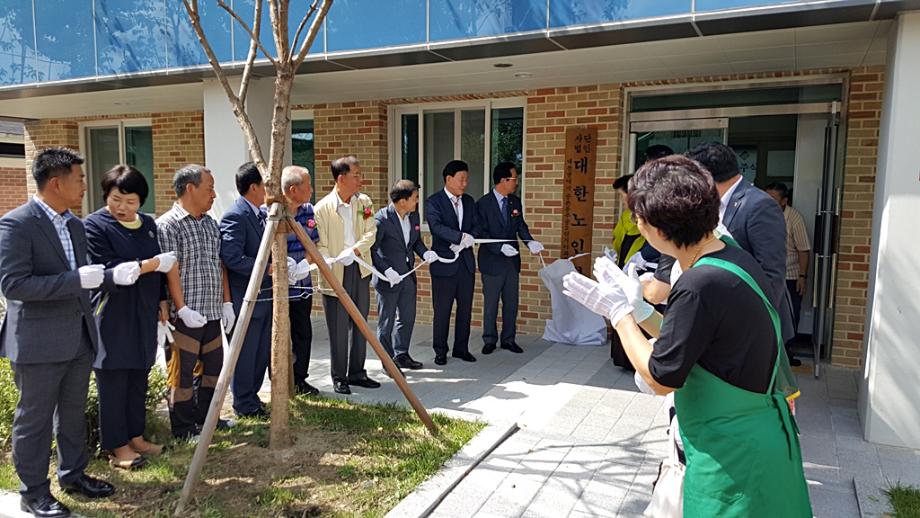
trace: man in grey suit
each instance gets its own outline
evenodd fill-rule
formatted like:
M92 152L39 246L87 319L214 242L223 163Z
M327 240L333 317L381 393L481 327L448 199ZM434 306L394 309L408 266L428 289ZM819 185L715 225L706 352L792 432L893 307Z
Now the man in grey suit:
M374 277L372 281L377 293L379 322L377 334L381 343L400 368L421 369L423 365L409 356L409 347L415 320L417 284L415 273L400 280L400 276L404 275L414 268L416 254L430 264L437 259L437 254L427 249L421 238L419 216L416 211L418 204L418 189L413 181L404 179L396 182L389 192L391 204L379 210L375 216L377 229L375 241L371 251L374 266L388 278L389 282ZM395 341L393 335L394 324L396 331Z
M32 171L38 190L34 198L0 218L0 287L8 302L7 314L0 328L0 355L10 360L20 397L15 413L12 436L13 462L20 480L21 510L43 518L69 516L71 512L51 495L48 473L53 428L57 445L58 479L63 490L94 498L110 496L115 490L112 485L84 474L88 459L85 441L85 406L91 366L99 344L88 291L98 288L106 275L102 265L87 265L87 242L82 222L68 209L80 205L86 189L81 156L67 148L50 148L40 152L34 159Z

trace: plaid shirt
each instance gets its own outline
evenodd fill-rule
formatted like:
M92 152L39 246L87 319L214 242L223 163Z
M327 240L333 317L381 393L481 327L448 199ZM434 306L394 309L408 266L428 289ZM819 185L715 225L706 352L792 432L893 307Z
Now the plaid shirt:
M316 225L313 207L311 203L305 203L298 208L294 218L304 229L308 235L315 243L319 241L319 235ZM288 256L298 262L302 261L306 256L306 252L303 246L294 234L290 233L287 237L287 244ZM289 293L289 297L304 297L309 294L309 290L297 289L312 286L310 275L294 284Z
M796 280L802 272L799 271L799 260L798 256L799 252L810 251L811 247L809 240L805 223L803 218L797 210L787 205L783 212L786 225L787 235L786 243L787 253L786 276L786 280Z
M35 195L33 198L46 214L53 225L60 240L71 270L77 269L77 263L68 225L69 220L75 217L69 209L61 214L55 211L42 200Z
M156 219L159 244L163 252L175 251L178 259L180 279L186 305L198 312L210 321L219 320L222 314L223 291L221 262L219 257L220 233L218 223L206 213L200 219L196 219L178 204L174 204L173 208Z

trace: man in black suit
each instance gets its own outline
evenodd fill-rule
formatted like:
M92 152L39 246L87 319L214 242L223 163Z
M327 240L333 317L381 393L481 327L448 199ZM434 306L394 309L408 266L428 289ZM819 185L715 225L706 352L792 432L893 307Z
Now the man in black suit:
M500 347L515 353L522 353L523 349L516 343L516 324L519 296L519 276L521 265L518 247L518 238L524 241L532 254L541 254L544 248L541 243L534 240L524 219L521 199L514 194L518 184L519 174L514 163L502 162L495 167L493 173L494 190L477 201L477 213L481 238L510 240L508 243L484 243L479 246L479 261L484 298L483 309L483 354L490 354L495 351L498 340L497 321L499 299L502 304L502 330L500 340Z
M399 367L410 369L421 369L424 365L410 357L409 349L416 313L417 282L415 273L401 278L414 268L416 254L430 264L438 258L435 252L428 250L421 238L419 215L416 211L418 204L418 189L413 181L404 179L396 182L389 192L391 203L378 211L375 217L377 230L374 244L371 251L374 266L386 276L389 282L373 276L372 285L376 288L378 307L378 322L377 335L380 342ZM396 332L395 341L393 336L394 324Z
M474 198L464 193L469 180L468 165L461 160L453 160L446 165L442 173L446 187L432 195L426 200L425 215L432 237L432 248L441 258L453 258L457 253L457 260L450 262L438 261L430 266L434 310L433 327L433 345L436 365L445 365L447 361L449 321L454 302L457 302L452 356L470 362L477 361L468 349L474 285L475 261L472 249L478 223Z
M70 510L51 495L48 473L53 430L57 445L57 475L62 489L94 498L110 496L114 491L113 485L85 475L88 458L85 440L85 406L91 367L98 347L98 335L90 301L90 290L99 288L107 274L103 265L87 265L87 242L83 224L68 208L80 205L86 189L81 156L67 148L50 148L40 152L34 159L32 171L38 191L32 199L0 219L0 287L8 302L7 314L0 328L0 355L10 360L20 397L13 422L12 441L13 462L20 480L21 510L39 517L67 517Z

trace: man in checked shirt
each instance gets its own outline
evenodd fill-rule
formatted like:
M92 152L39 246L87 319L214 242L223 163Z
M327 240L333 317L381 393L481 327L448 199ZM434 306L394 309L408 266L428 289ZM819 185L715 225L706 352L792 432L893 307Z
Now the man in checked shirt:
M221 238L218 223L207 214L216 196L213 177L209 169L199 165L187 165L177 171L173 180L173 187L178 199L171 209L157 219L158 240L162 251L175 251L180 268L172 270L167 279L175 328L174 339L168 355L168 399L172 432L175 437L189 438L198 434L207 414L222 365L223 355L221 332L229 332L235 320L227 276L223 270L219 254ZM201 375L196 398L193 383L195 367L200 362Z

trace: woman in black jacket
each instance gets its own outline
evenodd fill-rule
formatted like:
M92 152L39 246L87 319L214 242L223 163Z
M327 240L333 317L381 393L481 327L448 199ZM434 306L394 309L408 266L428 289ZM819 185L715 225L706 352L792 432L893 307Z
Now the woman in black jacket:
M136 263L136 268L127 268L134 279L118 279L105 283L95 310L100 336L100 346L94 365L99 401L101 447L110 453L110 464L116 467L130 469L144 464L144 455L158 455L162 450L162 446L146 442L143 436L145 425L145 402L149 372L155 360L159 322L165 321L165 273L174 268L176 261L174 254L162 254L158 242L155 222L152 217L137 212L149 193L144 175L132 166L119 165L107 172L101 182L106 205L87 217L85 223L91 262L104 265L109 269L124 263Z

